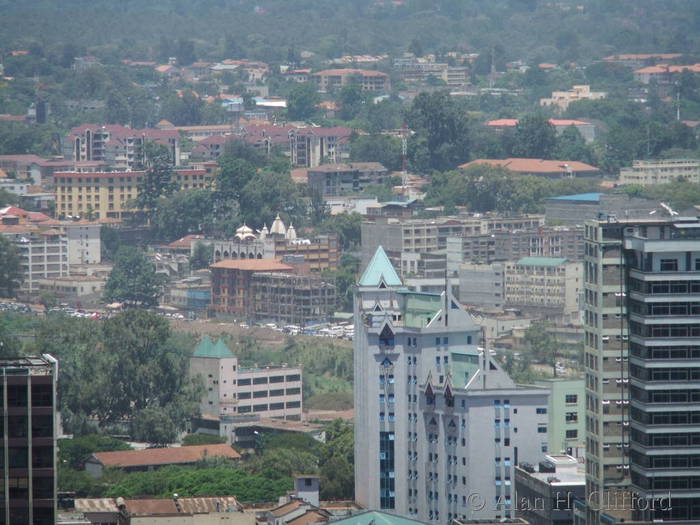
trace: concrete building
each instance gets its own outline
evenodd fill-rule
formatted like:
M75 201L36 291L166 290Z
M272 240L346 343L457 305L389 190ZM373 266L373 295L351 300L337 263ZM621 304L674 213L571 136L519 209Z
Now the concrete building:
M586 408L585 401L585 384L584 379L554 378L536 381L538 384L549 388L551 392L548 410L549 418L549 434L550 452L554 454L565 454L579 458L583 458L586 440L585 419Z
M325 271L334 271L338 269L341 251L337 234L322 234L310 239L297 237L295 228L291 225L287 227L278 215L273 222L269 230L266 224L261 230L256 232L245 224L238 228L233 238L226 240L207 240L203 243L213 245L213 251L214 262L218 262L228 258L237 259L281 259L287 257L302 258L304 263L312 273L319 273Z
M363 91L382 92L390 91L390 82L389 75L380 71L361 69L345 68L347 69L333 69L325 70L312 74L311 78L317 83L319 91L325 93L340 89L344 86L353 83L358 84Z
M308 184L324 197L362 193L368 186L384 184L388 178L389 172L382 164L375 162L353 162L351 163L342 163L326 164L307 170Z
M602 216L613 216L619 219L645 218L654 213L664 214L665 212L659 204L649 199L634 197L624 193L588 193L553 197L545 199L545 213L547 222L574 225L581 225L589 220L598 218Z
M519 175L532 175L551 178L566 178L597 177L601 175L600 170L593 166L579 161L563 160L550 160L526 158L509 158L505 159L477 159L459 166L460 169L466 169L475 166L489 166L500 167Z
M544 456L537 466L529 465L521 465L515 469L515 488L519 504L519 510L517 515L527 520L530 525L574 525L574 501L585 499L585 475L582 464L575 458L568 455L552 455Z
M699 222L697 218L658 219L610 221L596 220L586 224L587 252L585 274L587 437L587 523L616 523L615 519L631 522L696 523L700 517L698 513L700 494L693 483L695 454L698 446L693 408L697 370L695 364L699 332L695 323L694 296L700 289L695 278L700 258ZM625 508L627 512L610 517L607 503L620 491L632 493L639 503Z
M447 239L451 237L487 234L503 231L534 229L544 225L544 215L518 215L510 217L485 214L463 214L459 215L420 219L403 219L391 217L378 217L364 221L361 226L361 264L366 265L380 245L396 266L400 265L402 252L417 253L429 253L442 251L443 257L447 248Z
M24 524L53 525L56 521L56 429L58 422L56 418L56 384L58 373L58 363L49 353L39 357L13 358L0 359L0 380L3 394L1 403L2 415L0 423L4 438L0 443L0 453L3 460L0 464L0 473L3 489L3 496L0 500L1 522L8 524Z
M248 368L240 366L237 358L223 341L219 339L215 344L208 336L204 336L196 348L190 360L190 376L202 376L206 390L200 404L200 409L202 416L218 422L218 434L226 437L229 443L235 441L235 436L237 416L252 415L269 418L300 419L302 414L302 371L300 367L278 367Z
M544 98L540 99L540 106L546 107L551 106L560 112L564 112L572 102L583 100L597 100L606 98L607 94L604 92L595 92L590 90L590 86L586 85L575 85L571 90L565 91L554 91L550 98Z
M459 299L461 303L474 306L498 309L504 307L506 300L505 293L506 289L505 282L505 266L501 263L484 264L470 263L464 263L459 268Z
M355 441L355 499L363 507L394 512L401 516L433 523L447 523L454 519L498 519L511 517L514 512L513 467L522 462L534 462L548 447L546 409L549 395L546 389L517 387L486 351L480 348L480 328L451 294L418 293L407 290L380 246L360 278L355 299L354 377L356 434L364 437ZM466 498L475 492L483 498L484 506L474 505Z
M313 168L325 163L336 163L345 161L349 158L351 129L343 127L326 128L309 126L291 129L288 133L289 141L290 160L293 166L300 167Z
M183 466L191 466L206 458L222 458L230 460L236 460L241 458L240 454L230 446L226 444L209 444L201 445L149 448L134 450L95 452L85 461L85 471L93 477L101 477L105 468L117 469L127 472L136 472L149 471L159 468L176 465Z
M68 244L68 261L70 265L101 264L101 223L92 221L82 220L78 221L63 222L61 226L65 233Z
M80 126L73 128L63 140L63 148L64 158L76 161L101 161L114 170L131 170L139 168L144 162L143 149L146 142L152 141L166 146L170 152L172 164L176 166L180 166L180 135L178 131L173 129L133 129L119 125L84 124Z
M4 236L14 244L19 256L23 277L23 281L20 288L21 292L32 294L39 290L39 280L44 279L54 279L69 275L68 244L66 235L59 230L48 226L43 228L34 224L20 224L16 217L5 216L0 223L0 235Z
M128 204L139 196L139 187L143 181L144 171L117 171L113 172L54 172L56 200L56 216L61 217L88 217L92 215L95 219L110 218L122 218L132 215L135 210ZM209 188L214 175L204 170L175 170L173 176L173 180L182 190Z
M335 311L336 303L335 286L319 277L274 259L225 259L211 265L212 275L212 289L210 311L215 314L253 321L275 322L281 324L296 324L301 326L326 319Z
M596 135L596 128L594 124L586 121L566 119L548 119L549 123L553 126L559 136L572 126L579 132L584 140L588 143L594 142ZM513 130L518 126L518 119L496 119L486 123L486 126L492 129L500 131Z
M235 497L229 496L184 498L176 495L171 498L81 498L75 500L75 511L86 518L86 523L94 525L243 525L256 525L255 514L245 510Z
M661 62L674 60L682 57L683 55L679 53L646 53L644 54L617 54L606 57L602 60L609 63L619 64L633 69L637 69Z
M536 228L507 231L498 231L486 234L472 235L468 234L447 238L447 253L448 269L453 272L464 262L479 262L486 263L494 261L502 261L515 260L528 256L551 257L563 257L573 261L582 260L584 255L583 226L543 226Z
M633 161L632 167L625 167L620 169L619 180L619 184L632 184L646 186L658 184L664 184L676 181L680 179L695 183L700 182L700 161L695 159L670 159L666 160L637 160Z
M505 300L508 305L542 313L547 316L560 316L566 319L575 319L579 317L579 299L583 286L582 263L569 261L564 258L534 257L525 257L517 261L506 263L505 268Z
M63 302L69 302L74 303L83 299L89 299L98 300L104 288L106 282L105 278L95 276L75 275L69 276L39 279L37 282L38 293L47 292L54 295L58 299Z
M28 192L28 188L33 182L29 180L19 180L11 178L0 177L0 189L18 196L19 197L25 196Z

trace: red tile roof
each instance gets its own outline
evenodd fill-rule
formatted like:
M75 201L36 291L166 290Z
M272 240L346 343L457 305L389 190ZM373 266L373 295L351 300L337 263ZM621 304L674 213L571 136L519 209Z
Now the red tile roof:
M233 459L237 459L242 456L227 444L208 445L156 448L141 450L102 452L97 452L92 455L97 461L106 467L134 467L155 465L184 464L194 463L206 457L223 457Z
M250 271L293 271L294 268L275 259L226 259L210 265L210 268Z
M507 159L477 159L459 166L462 169L475 165L484 165L499 166L515 172L524 173L543 173L550 174L565 173L569 170L573 172L599 172L598 168L578 161L533 159L525 158L509 158Z
M494 127L513 127L517 126L519 119L498 119L487 122L487 126ZM549 123L554 126L567 126L572 125L576 126L583 125L588 125L591 123L587 122L578 120L556 119L549 119Z
M367 77L371 76L376 77L385 77L389 78L387 74L379 71L373 70L350 68L344 69L330 69L321 71L313 74L313 76L337 76L358 75Z
M239 510L241 507L236 498L232 496L216 497L168 498L159 498L129 499L125 500L126 509L130 516L145 516L163 514L173 515L180 514L205 514L218 512L222 512L228 509L232 509Z

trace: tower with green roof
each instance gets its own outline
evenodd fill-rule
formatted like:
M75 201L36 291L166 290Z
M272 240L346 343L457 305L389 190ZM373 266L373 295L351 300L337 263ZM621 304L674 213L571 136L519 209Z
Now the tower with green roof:
M379 246L359 279L355 296L354 378L355 426L355 463L355 500L369 510L384 510L414 520L437 524L459 519L507 518L514 515L514 496L511 482L514 465L520 461L538 461L543 449L547 447L547 417L548 391L544 388L518 388L488 353L480 347L481 329L447 289L441 293L423 293L410 290L404 285L383 249ZM473 493L481 494L488 503L482 508L470 507L466 498Z

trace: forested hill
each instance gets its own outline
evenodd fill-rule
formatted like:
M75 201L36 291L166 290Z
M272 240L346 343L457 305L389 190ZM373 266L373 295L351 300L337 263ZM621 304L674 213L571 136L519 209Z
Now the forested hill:
M235 52L242 56L269 61L285 60L289 48L314 51L323 57L336 57L346 54L386 53L395 54L406 50L412 42L426 52L457 50L480 52L498 64L513 59L557 61L568 60L585 62L616 52L697 52L700 41L700 2L695 0L149 0L0 0L0 52L35 45L51 53L59 45L72 45L81 50L96 50L102 58L157 58L164 39L195 39L199 58L218 58Z

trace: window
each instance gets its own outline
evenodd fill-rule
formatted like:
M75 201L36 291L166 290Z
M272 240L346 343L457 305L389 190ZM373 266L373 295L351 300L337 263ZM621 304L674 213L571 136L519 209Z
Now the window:
M568 404L573 404L577 403L577 395L575 394L567 394L565 397L565 403Z
M251 383L251 379L249 378L245 379L240 379L238 380L238 384L239 386L243 386L250 385Z
M256 398L261 398L268 397L268 392L266 391L257 391L253 393L253 397Z
M577 412L567 412L565 416L567 424L568 423L577 422L578 420L578 416Z
M661 259L660 264L660 271L678 271L678 263L677 259Z
M260 384L267 384L268 381L267 377L257 377L253 379L253 384L257 385Z
M536 413L539 414L547 414L547 408L536 408Z
M538 433L547 433L547 426L545 425L538 425L538 430L537 428Z
M578 433L577 429L573 429L571 430L566 430L566 439L575 439L578 437Z
M548 452L548 443L546 442L542 442L541 445L541 452L546 453Z
M290 375L287 375L286 377L286 381L290 382L293 381L300 381L300 379L301 379L299 374L294 374Z
M251 393L249 392L241 392L239 393L238 394L238 399L250 399L251 397Z

